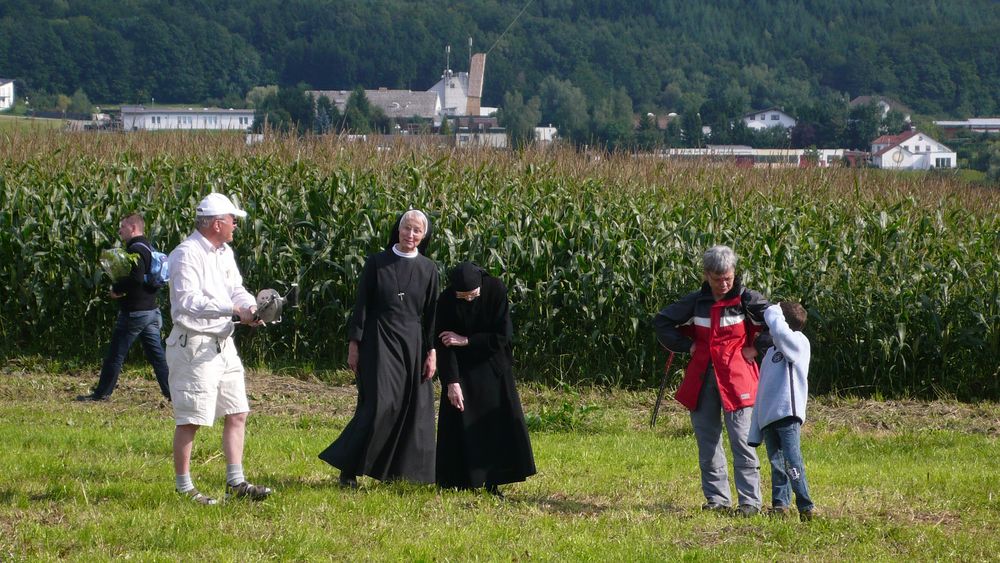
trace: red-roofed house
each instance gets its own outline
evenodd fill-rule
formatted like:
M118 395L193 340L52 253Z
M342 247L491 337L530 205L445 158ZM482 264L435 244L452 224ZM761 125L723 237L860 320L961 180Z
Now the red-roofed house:
M896 135L884 135L871 142L871 161L874 166L884 169L907 170L925 170L935 168L955 168L957 164L957 156L955 152L921 132L913 130Z

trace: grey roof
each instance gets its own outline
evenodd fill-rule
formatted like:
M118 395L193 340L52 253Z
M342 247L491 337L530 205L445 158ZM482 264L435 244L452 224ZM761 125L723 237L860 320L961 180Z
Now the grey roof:
M122 113L132 113L183 114L219 114L224 113L238 115L254 115L254 109L240 109L228 108L208 107L196 108L192 107L186 108L160 107L147 107L140 105L123 105L120 109Z
M388 118L403 119L417 116L422 118L433 119L437 113L437 105L438 97L436 93L427 91L419 92L404 90L379 89L377 90L365 90L365 94L369 102L383 111ZM315 96L325 96L333 102L339 110L343 111L352 92L344 90L317 90L306 92Z
M0 78L0 85L1 85L13 82L15 80L11 79Z

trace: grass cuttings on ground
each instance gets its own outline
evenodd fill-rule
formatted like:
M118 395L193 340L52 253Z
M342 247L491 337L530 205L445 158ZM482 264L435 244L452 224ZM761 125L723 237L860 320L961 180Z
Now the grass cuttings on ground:
M338 434L354 410L354 388L254 371L247 377L253 411L249 421L245 464L250 480L274 487L276 495L261 504L235 502L213 507L196 506L174 494L171 455L172 420L169 405L160 400L153 381L129 370L109 403L77 403L72 400L96 381L96 373L45 373L8 364L0 376L0 560L45 558L98 559L114 558L240 560L270 559L545 560L775 559L990 559L1000 548L1000 498L995 469L1000 431L1000 405L994 403L912 402L814 398L802 439L808 478L823 518L812 523L764 518L736 519L702 513L695 444L686 412L668 399L655 430L647 428L654 392L521 386L539 472L527 482L505 487L506 501L481 493L447 491L404 483L380 484L364 478L358 492L336 487L336 472L315 457ZM198 432L192 475L202 492L222 496L225 465L218 426ZM762 467L765 500L769 500L769 469Z

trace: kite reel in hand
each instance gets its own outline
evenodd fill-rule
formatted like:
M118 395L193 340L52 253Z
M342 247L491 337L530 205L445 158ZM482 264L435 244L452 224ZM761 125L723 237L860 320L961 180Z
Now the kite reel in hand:
M285 296L281 296L276 290L268 288L259 291L256 297L256 310L254 314L254 320L262 321L265 325L280 323L282 319L282 313L285 307L294 308L298 306L298 283L293 283ZM239 322L239 316L234 314L233 322Z

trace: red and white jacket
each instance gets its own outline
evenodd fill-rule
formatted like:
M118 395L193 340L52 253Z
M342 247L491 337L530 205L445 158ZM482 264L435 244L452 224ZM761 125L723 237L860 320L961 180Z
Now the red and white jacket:
M762 294L744 287L737 278L732 289L721 300L715 301L708 283L704 283L701 290L690 294L659 312L653 321L658 340L666 348L678 353L689 353L692 343L696 343L695 350L685 371L685 375L674 397L689 410L696 410L703 378L709 365L713 365L724 411L729 412L754 405L759 377L758 364L744 358L740 350L746 346L753 346L759 334L765 329L763 315L769 304Z

